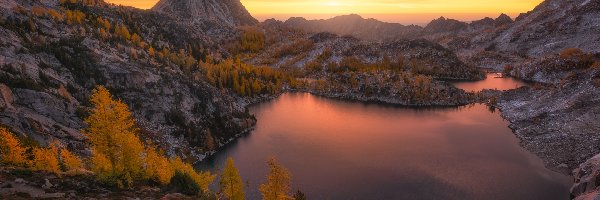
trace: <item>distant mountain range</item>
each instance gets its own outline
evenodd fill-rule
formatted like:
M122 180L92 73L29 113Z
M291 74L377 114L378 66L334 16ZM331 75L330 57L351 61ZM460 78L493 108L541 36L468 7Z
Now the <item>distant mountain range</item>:
M312 32L316 33L321 32L328 32L340 35L349 35L366 40L390 40L402 38L409 38L416 37L422 28L414 25L406 26L396 23L388 23L379 21L375 19L367 19L355 14L350 15L344 15L325 20L309 20L299 17L289 18L284 24L290 27L300 29L308 32Z
M465 51L495 50L515 52L528 55L541 55L554 52L569 47L578 47L588 51L596 49L600 44L600 38L596 35L600 30L600 11L599 0L546 0L530 12L522 14L514 20L507 15L503 14L494 19L488 17L480 20L473 21L469 23L443 17L433 20L424 27L383 22L375 19L367 19L355 14L345 15L323 20L309 20L299 17L294 17L282 22L285 26L310 33L328 32L343 36L352 36L362 40L373 41L391 41L399 39L411 39L424 38L441 44L451 49ZM255 25L259 22L252 17L239 0L161 0L152 10L182 19L191 20L209 20L226 26Z

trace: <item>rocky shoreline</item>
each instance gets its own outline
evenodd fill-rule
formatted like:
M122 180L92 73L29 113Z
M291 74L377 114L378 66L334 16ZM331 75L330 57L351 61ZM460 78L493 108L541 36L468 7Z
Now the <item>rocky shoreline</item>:
M581 195L579 199L593 199L599 195L596 182L599 177L595 170L600 169L600 163L597 158L600 151L600 125L597 121L600 110L597 105L600 101L600 91L597 79L600 75L600 70L591 68L562 79L561 84L539 85L532 87L526 87L506 92L499 97L497 106L502 112L502 116L510 122L510 127L521 141L522 146L542 159L548 168L574 177L575 184L571 190L572 199Z

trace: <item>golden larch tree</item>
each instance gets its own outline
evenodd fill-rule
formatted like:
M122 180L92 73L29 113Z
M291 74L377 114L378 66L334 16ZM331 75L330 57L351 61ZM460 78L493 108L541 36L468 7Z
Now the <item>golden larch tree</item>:
M143 160L144 145L136 134L138 133L132 113L128 110L128 106L119 100L115 100L106 88L99 86L93 91L90 102L93 106L91 115L84 120L88 126L85 131L92 148L92 170L98 175L100 179L107 182L116 184L120 187L131 187L134 180L144 177Z
M3 163L20 166L25 166L29 163L27 159L25 154L27 149L21 145L19 141L8 129L0 127L0 159Z
M230 156L227 160L225 167L222 172L220 182L220 191L224 199L235 200L245 200L245 195L243 189L244 186L238 170L234 165L234 161Z
M152 179L163 185L169 184L171 180L175 173L174 169L172 168L168 159L160 154L160 153L156 151L156 148L151 145L148 145L145 150L146 154L146 165L147 175L149 179Z
M61 176L60 162L58 158L59 155L58 142L54 141L50 143L48 148L33 148L33 169L36 170L49 172Z
M60 156L63 164L67 173L67 174L74 175L78 174L80 171L84 169L83 163L80 158L79 158L74 154L68 150L64 148L60 150Z
M267 176L267 182L260 185L259 189L263 197L263 200L284 200L291 199L289 194L291 181L291 175L289 171L284 167L280 164L278 162L273 156L267 162L269 169L269 173Z
M178 157L175 158L170 160L171 167L173 171L178 171L191 177L198 186L205 192L209 191L209 185L213 182L216 177L217 176L213 175L209 172L197 172L191 164L184 162Z

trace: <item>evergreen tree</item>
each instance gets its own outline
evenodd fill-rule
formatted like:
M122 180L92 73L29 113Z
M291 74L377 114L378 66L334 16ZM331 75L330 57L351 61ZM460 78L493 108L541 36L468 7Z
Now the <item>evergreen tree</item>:
M241 200L245 199L245 195L243 189L243 183L238 170L235 166L232 158L228 158L226 165L221 175L220 186L221 193L225 199L234 200Z
M143 161L142 157L144 149L143 144L137 136L138 130L135 125L135 121L128 109L127 105L119 100L114 100L112 96L106 88L99 86L93 92L90 100L93 107L90 116L85 119L88 128L84 131L87 135L92 148L92 170L97 174L100 179L109 183L117 184L120 187L131 187L134 180L142 177L143 173Z
M289 171L284 167L278 163L276 159L272 157L267 162L270 170L267 176L267 182L260 185L259 189L262 194L264 200L283 200L290 199L289 193L290 189L291 179L291 175Z
M0 161L7 164L21 166L25 166L29 164L25 154L27 149L24 147L22 145L16 137L5 128L0 127Z

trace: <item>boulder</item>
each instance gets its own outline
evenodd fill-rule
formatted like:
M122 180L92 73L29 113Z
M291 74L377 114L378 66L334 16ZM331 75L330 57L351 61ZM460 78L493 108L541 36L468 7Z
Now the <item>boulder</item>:
M570 192L572 197L578 197L575 199L596 199L600 198L600 190L597 189L600 185L600 153L580 165L580 167L575 169L573 172L575 183L572 187Z
M10 88L4 84L0 84L0 110L9 109L14 109L13 105L12 104L14 101L14 97L12 92Z

